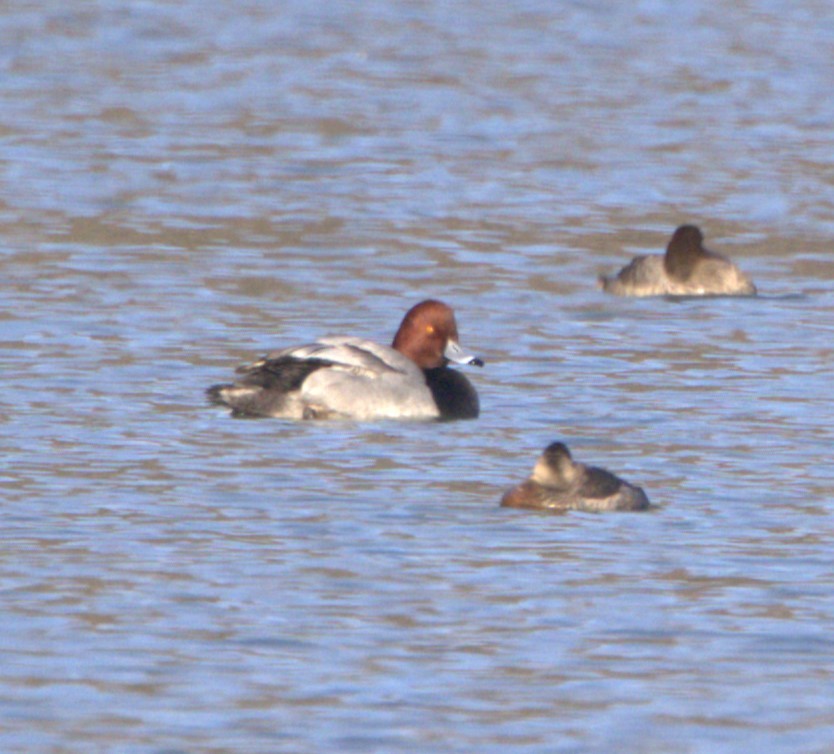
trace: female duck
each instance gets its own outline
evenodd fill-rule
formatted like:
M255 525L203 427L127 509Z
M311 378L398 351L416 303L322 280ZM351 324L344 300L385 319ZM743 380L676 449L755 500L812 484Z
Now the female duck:
M427 299L407 311L391 347L354 337L327 337L313 343L280 350L237 370L243 376L233 384L215 385L207 390L211 402L229 407L235 415L275 417L293 419L319 419L338 418L362 420L390 419L470 419L479 416L478 394L465 376L447 367L449 362L482 366L484 362L461 349L453 309L441 302Z
M555 442L546 448L536 464L529 479L506 493L501 502L502 506L521 508L548 509L557 511L578 510L594 512L618 510L642 510L649 507L649 502L642 488L633 486L606 470L574 462L568 449L563 443Z
M600 284L604 291L623 296L649 296L756 295L756 288L752 281L745 275L728 259L703 247L703 235L698 227L691 225L684 225L677 228L668 245L664 256L654 255L637 256L614 277L600 277Z

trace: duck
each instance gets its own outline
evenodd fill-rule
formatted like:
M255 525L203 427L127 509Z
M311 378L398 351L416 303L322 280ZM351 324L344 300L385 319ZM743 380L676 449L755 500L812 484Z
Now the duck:
M561 512L575 510L591 512L645 510L650 506L649 501L643 489L632 485L607 470L575 462L566 444L557 441L548 445L539 458L530 477L524 482L506 492L500 502L503 507L541 509Z
M230 384L216 384L206 390L211 403L229 408L234 416L269 417L297 420L349 419L364 421L387 419L424 420L453 420L478 418L480 411L479 395L464 374L448 367L449 363L483 366L484 361L461 348L454 310L442 301L431 299L415 304L405 315L390 347L357 337L324 337L314 342L278 350L252 363L238 368L239 378Z
M730 259L703 247L704 235L698 226L688 224L679 226L672 235L664 255L645 255L636 257L613 277L600 276L599 283L603 291L622 296L718 296L722 295L749 296L757 295L757 287Z

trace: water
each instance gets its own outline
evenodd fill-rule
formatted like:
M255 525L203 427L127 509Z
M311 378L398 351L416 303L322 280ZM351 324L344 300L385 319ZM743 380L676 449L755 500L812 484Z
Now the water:
M0 136L2 140L0 333L3 511L0 749L10 752L320 752L829 751L832 745L834 485L830 375L834 326L832 75L834 26L826 3L543 3L234 3L208 12L202 3L17 3L0 11ZM236 364L273 348L340 331L388 342L408 306L431 295L455 306L463 344L488 362L469 374L482 396L480 420L448 424L309 424L236 420L204 404L203 388L228 378ZM636 301L603 296L593 282L637 253L660 250L678 222L702 224L710 247L730 254L761 288L759 299ZM647 514L557 516L498 508L502 491L526 477L542 447L554 439L645 488L657 509Z

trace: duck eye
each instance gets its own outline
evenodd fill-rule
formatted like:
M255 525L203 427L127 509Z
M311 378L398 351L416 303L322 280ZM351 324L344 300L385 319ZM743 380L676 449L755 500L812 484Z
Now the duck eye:
M431 325L427 325L429 326L426 326L426 331L428 334L432 334L435 332L435 328Z

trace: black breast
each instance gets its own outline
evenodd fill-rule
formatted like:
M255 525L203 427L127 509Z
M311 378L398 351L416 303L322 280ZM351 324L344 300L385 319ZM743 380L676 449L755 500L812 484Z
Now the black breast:
M441 367L424 371L427 385L431 391L440 413L440 418L444 420L473 419L479 417L479 399L476 391L467 378L459 372L445 367Z

